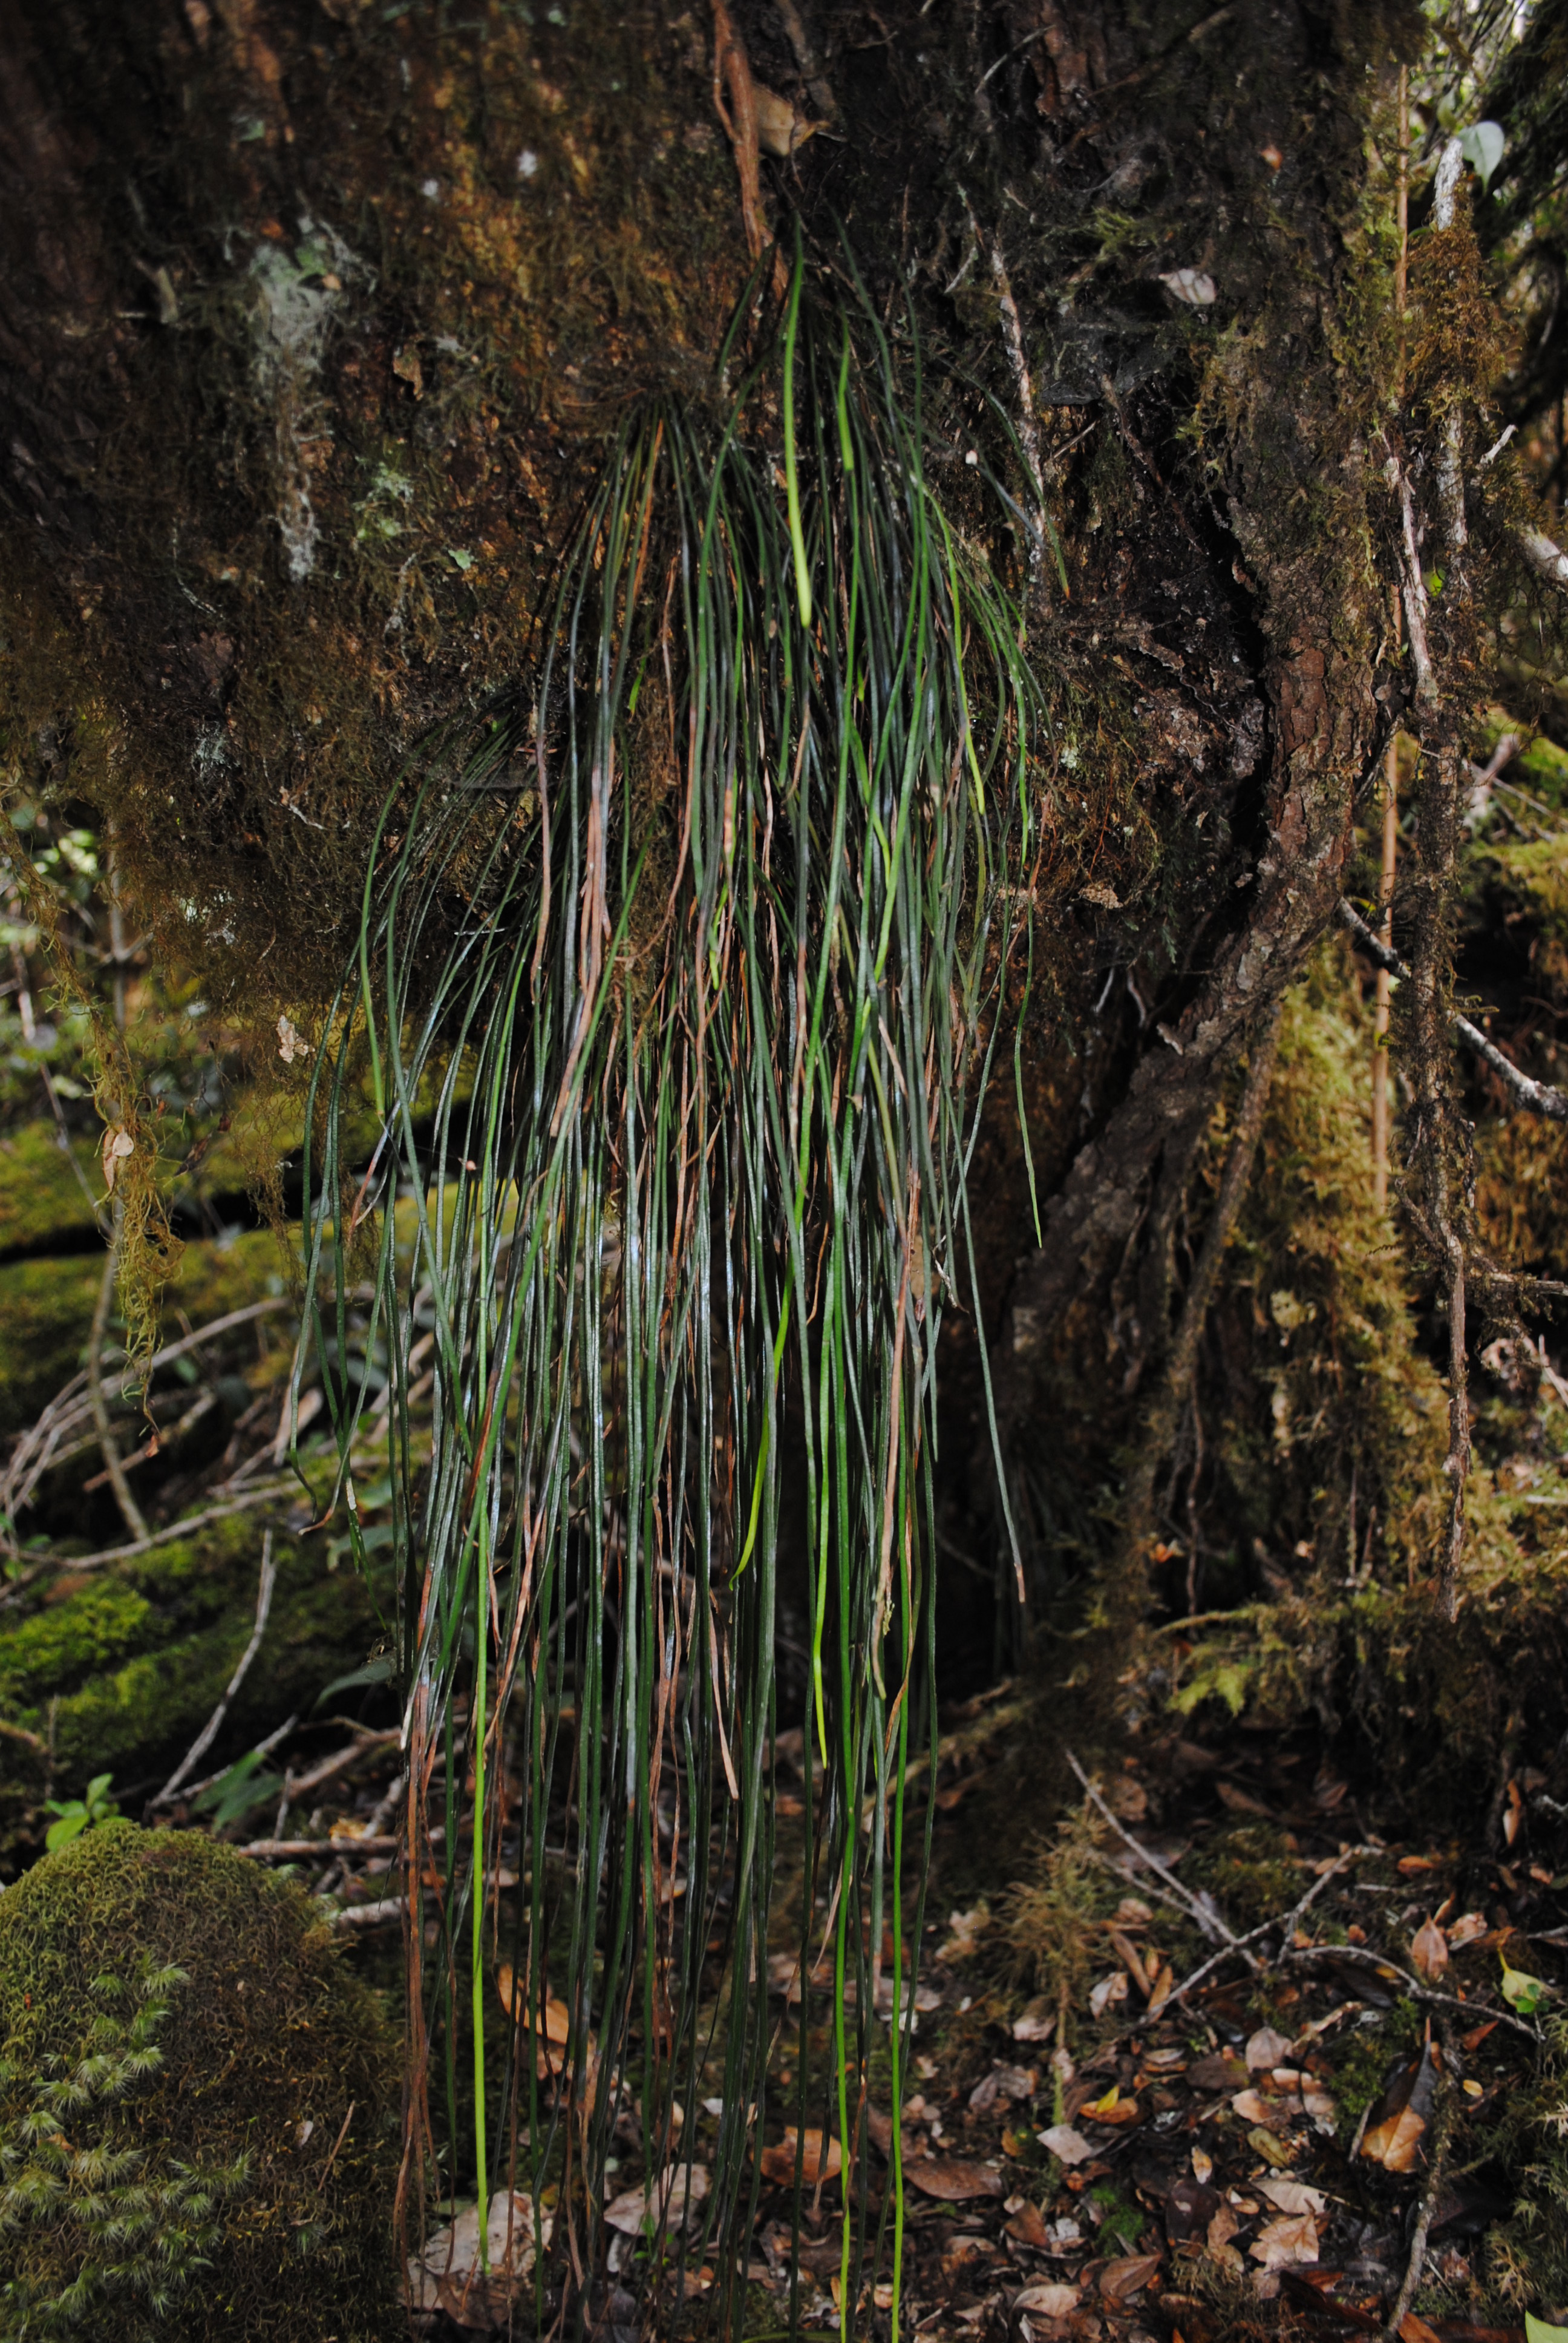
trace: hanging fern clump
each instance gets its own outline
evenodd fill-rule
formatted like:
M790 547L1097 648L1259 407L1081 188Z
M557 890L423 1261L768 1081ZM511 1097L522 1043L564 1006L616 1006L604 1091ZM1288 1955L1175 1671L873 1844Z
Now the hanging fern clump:
M878 1991L892 2007L892 2206L901 2227L898 2105L909 2027L906 1775L917 1717L928 1721L935 1342L942 1297L970 1276L963 1180L1039 809L1040 699L1022 656L1019 611L946 519L924 468L918 360L903 375L869 305L813 306L797 267L776 342L716 432L668 405L627 424L574 544L528 698L387 810L365 887L362 935L316 1073L310 1263L323 1355L346 1358L367 1245L376 1253L368 1335L387 1355L407 1724L416 2102L426 2102L436 2025L451 2047L455 1996L473 2034L479 2188L558 2183L556 2238L585 2269L611 2132L635 2101L650 2176L680 2154L670 2102L697 2103L704 2062L725 2061L709 2229L754 2207L766 2087L772 1765L778 1711L774 1649L786 1410L804 1461L810 1624L805 1891L798 1930L809 2007L826 1897L834 2046L828 2073L800 2067L787 2114L864 2157L866 2066ZM500 1962L512 1968L513 2032L503 2106L485 2087ZM347 1160L366 1051L382 1136L369 1173ZM354 1522L355 1390L337 1386L345 1496ZM428 2167L429 2129L414 2122L407 2177ZM431 1431L410 1414L420 1376L433 1377Z

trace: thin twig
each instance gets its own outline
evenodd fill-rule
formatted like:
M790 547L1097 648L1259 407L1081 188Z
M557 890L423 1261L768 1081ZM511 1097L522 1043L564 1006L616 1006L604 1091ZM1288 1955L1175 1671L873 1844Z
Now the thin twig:
M246 1753L247 1756L258 1758L268 1755L289 1736L298 1725L298 1715L295 1714ZM187 1804L223 1779L233 1767L223 1767L214 1774L195 1783L186 1783L181 1794L182 1799Z
M1457 1035L1501 1078L1517 1102L1530 1111L1553 1120L1568 1121L1568 1091L1533 1080L1511 1062L1480 1029L1456 1011L1451 1018ZM1383 943L1348 900L1341 899L1338 917L1375 964L1403 979L1412 973L1398 953Z
M171 1523L133 1543L84 1556L55 1554L40 1557L39 1568L68 1564L73 1573L94 1568L119 1560L131 1558L163 1544L170 1543L217 1520L226 1518L286 1493L297 1493L298 1484L292 1479L268 1483L226 1503Z
M407 1909L407 1896L397 1896L363 1906L346 1906L334 1916L332 1925L335 1928L366 1928L389 1923L401 1918Z
M1215 1906L1200 1902L1167 1865L1130 1834L1117 1818L1070 1749L1063 1750L1069 1764L1091 1804L1134 1854L1172 1890L1190 1916L1204 1935L1212 1938L1216 1930L1226 1939L1226 1949L1241 1951L1255 1971L1260 1965L1244 1947L1244 1940L1236 1936Z
M337 2156L344 2144L357 2102L351 2100L337 2138L327 2158L317 2184L318 2194L323 2191Z
M1457 2011L1473 2019L1482 2006L1423 1986L1399 1965L1383 1955L1350 1945L1338 1944L1283 1948L1282 1959L1302 1962L1324 1959L1372 1967L1386 1977L1395 1978L1413 1999L1434 2007ZM1535 2029L1506 2011L1487 2009L1487 2015L1538 2046L1540 2038Z
M193 1769L214 1742L259 1649L266 1627L277 1572L273 1557L273 1531L268 1527L264 1535L255 1622L252 1634L226 1689L206 1724L169 1780L150 1804L155 1808L172 1801Z
M1422 2195L1412 2236L1404 2276L1383 2330L1384 2343L1401 2343L1402 2328L1422 2279L1434 2211L1446 2177L1448 2153L1453 2121L1452 2080L1449 2070L1453 2063L1445 2028L1442 2046L1444 2054L1437 2080L1427 2183Z

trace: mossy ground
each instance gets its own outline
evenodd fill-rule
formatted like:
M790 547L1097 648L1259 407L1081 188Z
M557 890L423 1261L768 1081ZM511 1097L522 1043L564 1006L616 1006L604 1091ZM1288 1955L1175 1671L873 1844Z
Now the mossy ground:
M38 1864L0 1901L0 2041L13 2077L0 2091L0 2129L11 2138L32 2082L55 2056L72 2066L85 2056L94 1980L106 1974L132 1985L142 1962L185 1971L157 2039L157 2068L89 2113L106 2148L136 2150L149 2180L183 2159L209 2168L246 2159L246 2181L220 2207L220 2242L161 2318L133 2298L95 2301L92 2316L129 2343L194 2343L224 2333L270 2343L317 2343L328 2333L347 2343L378 2343L393 2330L391 2198L397 2164L396 2055L375 1996L344 1966L318 1912L302 1892L195 1833L149 1833L112 1822ZM0 2268L46 2300L76 2275L70 2223L14 2228L0 2253Z

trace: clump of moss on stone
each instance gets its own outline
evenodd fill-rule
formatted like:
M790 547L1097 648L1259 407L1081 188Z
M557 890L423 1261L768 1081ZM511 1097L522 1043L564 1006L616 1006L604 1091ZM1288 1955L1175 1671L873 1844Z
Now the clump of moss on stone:
M340 2343L371 2343L389 2331L392 2311L391 2206L397 2163L396 2046L374 1996L344 1966L307 1895L204 1837L111 1823L43 1860L0 1903L0 2324L7 2334L49 2335L111 2318L121 2343L191 2343L220 2331L269 2343L334 2334ZM98 2235L90 2199L106 2189L127 2193L121 2235ZM75 2087L70 2115L41 2128L40 2088L62 2081Z

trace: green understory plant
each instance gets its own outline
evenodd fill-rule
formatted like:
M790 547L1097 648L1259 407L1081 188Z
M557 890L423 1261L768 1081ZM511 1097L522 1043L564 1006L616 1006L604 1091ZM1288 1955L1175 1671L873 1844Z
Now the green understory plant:
M897 2110L909 2018L904 1890L921 1872L903 1790L912 1735L930 1728L935 1345L944 1301L972 1277L964 1177L1040 822L1050 818L1040 699L1023 657L1020 613L927 476L918 349L895 344L858 290L815 296L798 264L776 336L717 413L666 402L625 424L567 560L532 677L511 707L387 803L366 880L360 940L317 1061L307 1186L311 1283L324 1356L387 1351L414 1855L409 2005L440 2027L455 2116L455 2001L472 2047L480 2198L513 2157L561 2177L557 2244L594 2229L611 2132L635 2099L650 2171L672 2157L671 2099L700 2099L699 2069L721 2057L723 2098L707 2235L751 2217L767 2099L774 1734L802 1725L807 1846L796 1942L808 1968L826 1943L832 2044L826 2072L810 2067L809 1984L793 2117L865 2155L862 2085L879 1985L892 1995L894 2258L903 2215ZM806 1717L779 1715L779 1574L800 1560L810 1641ZM518 1978L504 2104L485 2097L497 1959ZM565 2000L571 2036L553 2110L532 2047L548 1996ZM382 1135L370 1166L349 1160L346 1128L367 1069ZM333 1389L351 1531L359 1393L344 1373ZM508 1913L476 1880L514 1861L527 1890ZM427 1356L435 1379L427 1447L408 1397ZM368 1334L349 1315L368 1265L374 1295ZM780 1510L794 1501L805 1554L785 1551ZM407 2174L437 2153L420 2117ZM417 2014L415 2074L437 2058Z

